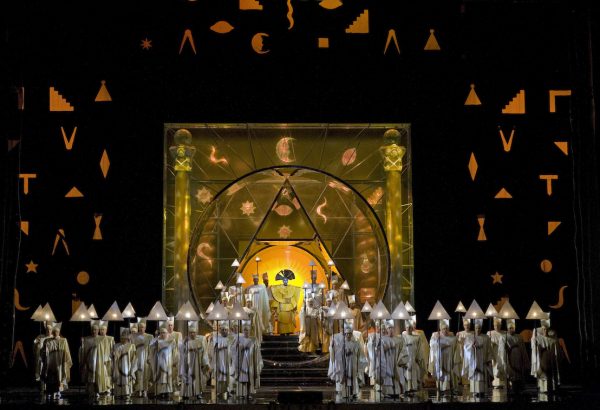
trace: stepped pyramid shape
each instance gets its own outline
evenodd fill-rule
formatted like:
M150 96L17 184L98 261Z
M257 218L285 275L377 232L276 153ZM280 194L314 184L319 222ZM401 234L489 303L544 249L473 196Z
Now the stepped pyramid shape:
M357 34L365 34L369 33L369 12L366 8L354 21L345 31L346 33Z
M74 107L53 87L49 87L49 110L55 112L70 112L74 111Z
M239 3L239 9L242 10L263 10L263 6L256 0L240 0Z
M526 110L525 109L525 90L521 89L516 95L502 110L502 114L525 114Z

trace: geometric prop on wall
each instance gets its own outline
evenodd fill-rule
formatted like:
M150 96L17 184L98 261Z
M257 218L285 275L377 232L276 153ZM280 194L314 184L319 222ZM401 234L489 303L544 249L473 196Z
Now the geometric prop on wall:
M74 111L74 107L53 87L49 87L49 110L55 112L70 112Z
M71 134L71 136L68 140L64 129L61 125L61 131L64 143L67 150L71 150L74 142L75 136L77 131L77 127L74 127L74 128Z
M257 1L259 0L239 0L239 9L242 10L263 10L263 6Z
M540 264L540 266L541 270L545 273L547 273L551 271L553 266L552 265L551 261L547 259L544 259Z
M66 252L66 254L70 256L68 245L65 238L65 234L63 229L61 228L62 229L58 229L55 239L51 255L54 256L57 246L59 242L60 241L64 248Z
M231 24L226 21L218 21L218 22L214 24L209 28L213 31L220 34L224 34L228 33L234 29L234 28Z
M548 221L547 235L550 236L557 228L561 223L560 221Z
M318 40L318 48L329 48L329 38L325 37L319 37Z
M485 216L481 215L477 217L479 226L480 226L479 232L477 240L480 241L486 241L487 239L486 235L484 230Z
M81 285L85 285L89 283L90 278L89 274L85 271L80 271L77 275L76 277L77 283Z
M568 141L554 141L554 143L564 154L568 156Z
M64 196L67 198L74 198L83 197L84 195L75 187L74 187Z
M434 33L435 31L434 29L430 29L430 34L428 39L424 48L424 50L429 51L437 51L441 50L441 49Z
M502 279L504 275L502 275L497 272L493 275L489 275L491 276L493 280L492 284L503 284Z
M180 47L179 52L180 55L187 40L188 43L189 42L194 54L196 54L196 50L192 32L190 29L186 29L183 36Z
M558 309L562 307L564 303L564 289L568 287L566 284L559 289L558 302L554 305L550 305L549 307L553 309Z
M38 174L34 174L30 173L26 174L20 173L19 178L24 180L23 183L23 192L26 196L29 192L29 179L36 179Z
M25 235L29 235L29 221L20 221L20 229Z
M354 21L345 31L346 33L357 34L369 34L369 12L366 8Z
M112 99L106 87L106 82L105 80L101 80L101 86L95 99L95 102L108 102L112 101Z
M475 90L475 84L471 83L473 84L470 84L470 90L467 98L464 104L465 105L480 105L482 104Z
M502 141L503 147L505 152L510 152L512 144L515 131L515 130L514 126L511 131L508 142L506 140L505 136L501 127L499 126L498 128L500 136Z
M293 14L294 10L292 6L291 0L287 0L287 4L288 10L287 16L289 23L288 30L290 30L293 28L294 24Z
M102 240L102 233L100 228L100 224L102 219L102 214L94 214L95 228L93 236L93 240Z
M13 349L12 356L10 363L10 368L14 367L17 355L17 353L20 353L20 356L23 361L25 368L28 368L26 357L24 350L23 343L19 340L20 341L16 341Z
M142 40L140 45L143 50L149 50L152 46L152 40L145 38L146 39Z
M271 50L266 50L262 47L264 47L263 37L269 37L269 35L261 32L262 33L257 33L252 37L251 42L252 49L258 54L265 54L269 52Z
M29 260L31 261L27 264L24 265L28 268L27 269L26 273L33 272L33 273L37 273L37 270L38 264L36 264L32 261L34 260Z
M496 194L495 198L498 199L511 199L512 197L512 195L504 188L503 188Z
M337 8L343 5L343 3L339 0L323 0L318 4L322 7L326 9L332 10Z
M15 287L14 292L14 303L15 309L16 309L20 311L25 311L30 309L30 307L24 307L20 305L20 298L18 290Z
M474 182L478 168L478 165L474 154L472 151L471 156L468 164L468 168L472 179Z
M400 54L400 50L395 31L394 29L389 29L388 34L383 54L385 55L387 52L389 45L392 40L394 41L394 44L398 54Z
M556 111L556 97L560 97L561 96L565 97L567 96L571 96L571 90L549 90L549 112L551 113L555 113Z
M525 114L525 90L521 89L516 95L502 110L502 114Z
M101 158L100 165L101 170L105 179L106 179L108 171L110 167L110 161L106 150L104 150Z
M552 195L552 181L558 179L558 175L540 175L539 178L541 180L546 180L547 195L550 196Z

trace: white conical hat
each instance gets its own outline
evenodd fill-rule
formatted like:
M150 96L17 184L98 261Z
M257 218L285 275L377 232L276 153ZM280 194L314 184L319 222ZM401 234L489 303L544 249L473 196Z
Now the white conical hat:
M412 314L416 312L415 308L411 305L409 301L406 301L405 306L406 310L410 313Z
M373 320L386 320L390 318L391 316L389 312L381 300L375 306L370 313L370 318Z
M89 313L84 303L82 301L79 305L79 306L70 319L70 321L79 322L86 322L91 320L90 316L89 318Z
M428 320L435 320L450 319L450 316L445 309L439 300L438 300L434 306L431 313L428 318Z
M102 320L107 321L123 321L123 317L121 312L116 301L115 300L103 317L102 316Z
M147 320L154 321L162 321L167 320L167 315L160 301L157 301L153 307L152 308L147 317Z
M479 305L474 299L469 308L465 314L465 318L474 319L481 319L485 317L485 315L483 311Z

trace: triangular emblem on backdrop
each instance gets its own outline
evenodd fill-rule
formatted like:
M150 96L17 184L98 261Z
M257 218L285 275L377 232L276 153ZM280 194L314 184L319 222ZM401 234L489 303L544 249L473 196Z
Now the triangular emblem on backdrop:
M482 105L482 104L475 90L475 84L471 84L470 87L471 88L468 95L464 105Z
M430 34L426 44L424 48L424 50L429 51L437 51L441 50L440 46L436 38L434 29L430 29Z
M95 102L108 102L112 101L112 99L107 89L105 80L101 80L101 86L97 95L95 99Z

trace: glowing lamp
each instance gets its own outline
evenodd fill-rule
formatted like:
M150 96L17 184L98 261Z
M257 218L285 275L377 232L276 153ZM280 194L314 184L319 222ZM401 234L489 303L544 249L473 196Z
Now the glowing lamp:
M466 308L465 307L462 303L463 302L459 301L457 306L455 310L456 313L464 313L466 312Z
M494 317L498 317L498 312L492 304L490 303L485 313L485 316L489 318Z
M431 313L428 318L428 320L438 320L445 319L449 320L450 316L443 306L439 300L438 300L434 306Z
M214 306L213 302L211 302L206 310L205 314L206 313L208 315L213 310Z
M325 289L326 287L327 286L323 283L319 283L318 286L319 289Z
M42 309L43 309L41 305L38 305L37 309L35 310L30 319L36 321L41 321L42 315Z
M534 301L526 317L526 319L540 320L544 319L548 319L549 317L541 308L537 303L538 302Z
M199 316L198 315L189 301L186 301L181 307L177 313L175 317L176 320L180 320L195 321L199 320Z
M257 263L261 261L261 259L258 255L257 257L256 255L255 262L257 262Z
M99 317L93 304L92 303L88 309L88 312L91 319L98 319Z
M519 317L514 309L507 299L501 308L499 313L500 315L503 319L519 319Z
M467 316L473 319L481 319L485 317L485 315L483 311L475 300L474 299L469 308L465 314Z
M123 318L134 318L136 313L131 303L128 303L128 304L122 312Z
M238 273L238 278L237 276L236 284L241 285L246 283L246 282L241 274Z
M327 265L330 267L336 266L335 265L334 261L330 259L329 261L328 259Z
M391 314L391 318L397 320L405 320L409 319L410 315L402 301L401 300Z
M406 309L411 315L415 313L416 311L412 305L411 305L409 301L406 301L405 306Z
M229 318L233 320L249 320L249 317L247 313L243 308L239 302L235 302L230 312L229 313Z
M225 287L221 281L219 280L216 286L215 285L215 290L221 290L225 288Z
M347 281L345 280L341 286L340 285L340 289L349 290L350 288L350 287Z
M231 266L234 267L239 267L240 265L240 264L237 258L232 262Z
M86 322L91 321L88 311L84 303L82 303L84 302L80 303L76 311L75 311L70 319L70 321L77 322Z
M335 312L332 317L333 319L337 319L341 320L354 317L353 316L352 309L351 311L345 303L346 302L339 302L336 308Z
M148 315L148 320L152 320L156 321L163 320L167 320L168 318L166 313L160 301L157 301L151 310Z
M372 306L368 303L370 302L366 301L361 310L361 312L366 313L371 312L372 310Z
M219 302L216 302L213 306L212 310L211 311L207 316L207 320L216 320L218 321L223 320L227 320L228 318L228 313L224 306Z
M56 319L49 304L50 303L46 303L42 309L40 313L40 320L37 321L47 321L56 322Z
M123 317L121 312L116 301L115 300L106 313L103 317L102 320L107 321L122 321Z
M370 313L370 317L371 319L382 320L390 319L392 317L391 316L389 312L385 306L382 301L379 301L375 306Z

